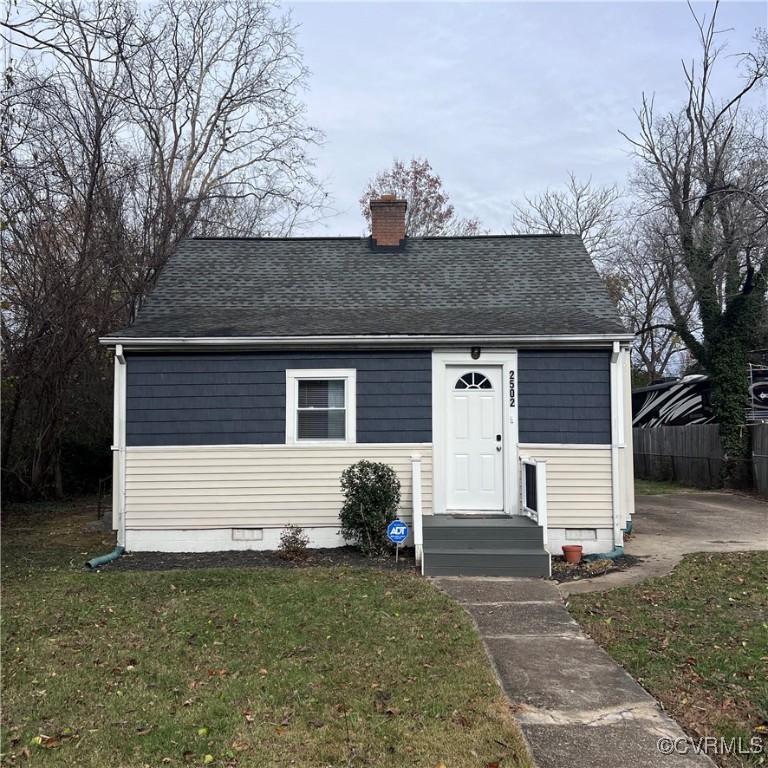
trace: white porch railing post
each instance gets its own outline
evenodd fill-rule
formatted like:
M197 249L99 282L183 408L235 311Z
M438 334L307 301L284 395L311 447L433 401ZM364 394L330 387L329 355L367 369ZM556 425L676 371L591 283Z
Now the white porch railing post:
M519 455L520 500L521 504L521 513L525 515L530 516L527 510L527 493L525 471L526 463L530 463L530 458L526 455Z
M543 543L546 550L548 546L547 486L547 461L526 456L521 458L521 494L522 500L521 509L523 513L538 524L543 529ZM528 496L526 466L532 466L535 470L535 509L528 506Z
M411 456L412 468L412 493L413 515L413 531L414 537L415 559L416 563L421 563L423 573L423 538L422 515L422 488L421 465L421 454L415 454Z

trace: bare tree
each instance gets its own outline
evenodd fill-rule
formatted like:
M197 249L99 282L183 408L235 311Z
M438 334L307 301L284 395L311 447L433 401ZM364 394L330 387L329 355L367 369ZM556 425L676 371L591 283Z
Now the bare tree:
M13 82L7 81L13 115L4 125L3 141L4 175L2 253L4 302L3 342L6 407L3 414L3 480L11 478L31 496L50 491L57 496L63 495L62 452L69 414L82 406L70 396L77 382L85 379L87 370L104 373L105 355L96 347L95 336L109 330L120 275L114 263L122 245L114 235L121 230L120 193L110 169L123 163L124 153L108 140L124 126L124 111L113 76L100 81L91 61L85 56L73 57L68 66L40 73L29 55L14 67ZM105 424L97 411L90 418L91 427Z
M617 307L634 334L633 359L637 380L651 383L671 374L678 375L685 371L688 362L685 346L678 334L671 328L671 315L667 298L667 275L671 278L677 304L681 313L693 324L695 316L693 296L684 277L669 272L675 263L670 254L669 223L661 214L653 216L631 217L613 255L610 267L604 278L609 286L615 281L619 287L614 296Z
M143 237L136 274L146 284L134 293L143 294L180 238L192 233L212 234L223 229L233 235L235 221L250 227L235 234L288 234L296 225L299 212L307 213L318 201L308 148L320 139L319 132L305 124L303 104L297 98L307 78L289 17L274 17L274 4L258 0L161 0L144 19L135 53L125 64L128 84L128 102L146 159L140 174L151 195L141 193L135 207ZM232 207L239 213L234 217L227 214Z
M4 179L2 249L4 302L4 474L30 494L63 493L62 450L75 426L92 425L106 441L109 373L96 337L129 323L178 240L192 234L287 234L317 214L324 204L323 192L313 176L310 152L322 135L306 123L300 97L307 78L290 19L267 0L161 0L141 10L126 2L39 0L32 5L11 6L2 30L20 56L6 70L2 132ZM81 396L84 382L104 394L100 404ZM90 418L82 413L85 402L95 409Z
M564 188L550 188L539 194L524 197L524 202L512 202L513 214L510 228L513 233L577 234L581 237L625 323L635 334L633 353L633 367L637 380L653 382L679 366L682 343L674 332L660 326L669 319L661 276L661 263L655 249L663 242L658 238L650 221L635 222L623 192L615 185L595 185L590 178L584 182L570 172Z
M524 197L524 202L512 202L513 213L510 228L512 233L521 234L543 233L550 234L575 234L581 237L587 250L597 266L602 269L610 264L618 242L622 235L623 211L620 205L623 195L616 185L594 185L591 178L586 181L578 180L574 173L569 172L568 181L563 189L550 188L537 195Z
M457 217L439 175L434 173L429 162L422 158L413 158L407 166L401 159L395 158L391 167L380 172L368 182L359 201L363 215L370 227L371 219L369 201L383 194L393 194L407 202L406 221L406 234L412 236L467 236L481 233L481 224L478 218L462 219Z
M695 18L699 34L702 54L699 63L684 66L686 101L682 109L659 116L655 113L653 99L645 96L637 114L639 135L628 138L638 159L635 188L650 210L662 210L674 224L668 243L671 251L663 272L671 322L663 325L677 334L708 373L712 384L712 407L718 419L725 456L724 481L735 484L745 481L748 470L748 433L743 427L747 400L747 362L763 312L768 262L768 158L765 151L765 123L757 120L744 106L745 97L764 82L768 69L764 47L742 59L746 69L742 85L732 97L719 103L712 95L711 78L724 47L718 43L717 2L710 20ZM679 278L690 286L697 310L692 320L678 301Z

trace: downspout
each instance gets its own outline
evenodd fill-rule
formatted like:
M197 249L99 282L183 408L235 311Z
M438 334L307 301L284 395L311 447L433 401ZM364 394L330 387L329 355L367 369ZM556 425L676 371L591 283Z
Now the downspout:
M619 477L619 450L623 442L623 389L620 375L619 362L621 352L620 343L614 340L610 363L611 424L611 453L612 519L613 541L614 548L611 552L586 555L583 559L588 562L600 559L615 559L624 555L623 544L624 532L621 527L621 499Z
M93 558L84 565L87 570L91 570L114 560L121 556L125 551L125 502L126 484L125 415L126 393L126 363L122 345L118 344L115 351L114 411L113 422L113 433L114 443L111 448L113 452L118 452L117 476L113 481L113 492L117 497L117 545L113 551L102 556Z
M415 561L421 568L421 574L424 575L423 540L422 486L421 457L420 453L411 455L412 469L412 506L413 528L415 555Z
M624 485L623 489L624 519L628 522L624 533L631 533L632 527L632 516L634 512L634 477L633 444L634 437L632 428L631 361L630 349L626 346L622 349L622 362L621 369L623 400L623 415L622 422L624 435L623 440Z

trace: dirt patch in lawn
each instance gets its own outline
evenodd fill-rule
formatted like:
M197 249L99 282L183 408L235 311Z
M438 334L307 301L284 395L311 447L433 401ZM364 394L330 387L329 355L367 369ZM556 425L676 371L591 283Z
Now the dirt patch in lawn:
M616 559L601 559L590 562L581 561L577 564L569 564L561 557L552 557L552 580L561 583L593 578L609 573L628 570L642 562L642 558L626 554Z
M412 548L402 548L396 563L394 552L378 557L367 557L351 545L337 548L312 549L305 560L288 560L281 557L280 551L232 551L197 553L174 553L146 552L128 553L98 569L107 572L185 570L211 568L291 568L349 566L369 567L413 573L417 572Z

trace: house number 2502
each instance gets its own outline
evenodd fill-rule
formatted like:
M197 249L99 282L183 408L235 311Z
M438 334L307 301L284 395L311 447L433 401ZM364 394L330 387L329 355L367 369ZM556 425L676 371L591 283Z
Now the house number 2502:
M510 371L509 376L509 401L510 407L515 407L515 375L513 371Z

